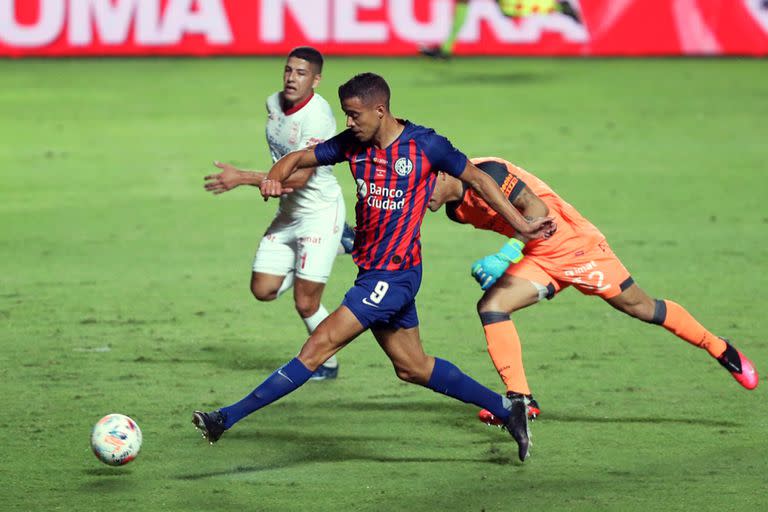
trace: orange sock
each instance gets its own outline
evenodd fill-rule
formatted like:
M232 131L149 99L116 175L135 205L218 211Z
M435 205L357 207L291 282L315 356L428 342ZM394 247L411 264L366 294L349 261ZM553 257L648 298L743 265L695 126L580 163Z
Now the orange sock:
M484 313L480 315L483 322L488 351L495 366L508 391L529 395L530 393L523 365L520 340L513 322L509 320L509 316L498 313ZM492 323L487 323L486 318L491 315L498 315Z
M654 317L654 323L657 323L680 338L694 345L706 350L713 357L718 358L723 354L726 348L726 342L713 334L705 328L684 308L675 302L669 300L657 301L656 302L656 313Z

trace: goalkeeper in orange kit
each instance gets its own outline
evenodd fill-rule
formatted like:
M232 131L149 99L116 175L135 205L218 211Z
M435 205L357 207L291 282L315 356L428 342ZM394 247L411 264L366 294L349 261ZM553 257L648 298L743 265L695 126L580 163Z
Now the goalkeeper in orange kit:
M472 274L485 291L477 306L485 334L489 353L507 389L508 396L524 396L530 402L532 398L524 371L519 336L509 314L545 299L550 299L570 285L586 295L596 295L616 309L642 321L661 326L687 342L705 350L714 358L746 389L754 389L758 384L758 375L752 363L727 340L714 334L701 325L684 307L670 300L650 298L635 282L608 244L600 231L540 179L509 162L498 158L478 158L471 161L496 181L512 203L525 216L554 218L558 229L549 239L521 242L511 226L460 181L441 172L428 205L431 211L437 211L445 204L447 216L453 221L472 225L476 228L494 231L511 238L498 253L482 258L472 265ZM489 412L481 411L480 418L487 423L499 424ZM529 405L529 417L535 417L540 412L535 401Z

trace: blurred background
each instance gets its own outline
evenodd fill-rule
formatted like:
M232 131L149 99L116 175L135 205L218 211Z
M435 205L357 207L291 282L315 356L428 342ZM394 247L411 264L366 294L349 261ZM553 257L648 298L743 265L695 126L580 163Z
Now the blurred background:
M0 3L0 55L12 56L157 55L283 55L296 45L310 44L328 55L404 56L417 54L420 46L442 42L451 33L455 3L451 0L6 0ZM469 0L467 15L457 37L456 55L562 55L585 56L765 55L768 51L768 4L763 0L568 0L564 9L552 2L532 0Z

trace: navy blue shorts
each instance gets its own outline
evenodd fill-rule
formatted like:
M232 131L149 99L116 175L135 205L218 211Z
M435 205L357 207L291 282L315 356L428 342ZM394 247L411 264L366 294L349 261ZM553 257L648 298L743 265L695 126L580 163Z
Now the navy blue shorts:
M419 265L406 270L370 270L360 269L354 285L345 295L342 304L351 310L362 325L366 328L386 328L390 329L403 328L412 328L419 325L415 301L415 297L420 287L422 275L422 269Z

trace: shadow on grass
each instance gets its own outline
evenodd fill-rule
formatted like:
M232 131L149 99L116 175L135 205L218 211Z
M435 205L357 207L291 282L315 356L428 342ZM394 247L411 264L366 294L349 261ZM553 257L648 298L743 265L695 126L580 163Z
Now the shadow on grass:
M536 421L555 422L590 423L643 424L675 424L714 427L739 427L744 425L736 422L725 420L712 420L701 418L668 418L655 416L651 417L595 417L585 416L563 415L547 412L546 416Z
M387 442L397 441L401 438L397 435L387 436L353 435L345 434L338 434L328 435L318 432L298 432L294 430L264 431L257 431L244 429L225 433L226 439L265 442L272 442L281 443L290 442L294 443L299 442L314 447L327 447L330 445L334 445L346 443L359 443L365 445L368 443Z
M425 414L437 414L450 421L455 418L460 420L465 406L449 400L438 402L415 401L406 397L401 401L376 401L331 403L331 402L320 404L329 409L341 409L362 412L395 411L420 413ZM740 427L744 424L728 420L700 418L679 418L655 416L640 417L612 416L585 416L561 414L546 411L537 422L556 422L622 424L674 424L713 427ZM473 406L469 406L471 412Z
M439 402L427 402L410 400L406 397L401 401L375 401L331 403L324 404L330 409L342 409L360 412L397 411L439 415L450 421L455 418L460 420L464 410L462 405L450 400ZM609 416L600 417L594 416L584 416L561 414L546 411L538 421L547 422L599 423L634 424L675 424L714 427L739 427L744 425L733 421L698 418L677 418L654 416L643 417ZM469 406L470 413L475 409Z
M91 468L83 470L83 473L90 476L107 477L124 477L132 474L132 471L123 467L116 467L112 468L106 467L101 468Z
M270 471L318 463L330 463L360 461L367 462L392 463L415 463L419 464L428 463L467 463L501 465L514 465L515 463L510 459L495 456L487 459L475 458L435 457L395 457L371 454L367 455L359 453L337 453L333 454L323 453L322 456L307 456L306 454L292 458L285 456L276 461L266 464L239 466L222 470L206 471L176 476L178 480L192 481L215 477L240 475Z
M468 73L449 72L447 73L441 73L430 78L426 77L415 79L412 82L417 85L428 85L432 87L455 87L459 85L506 85L536 83L550 81L552 77L540 73L520 72L492 73L483 72L479 73Z
M386 454L388 447L401 444L402 436L395 432L390 435L356 435L333 433L311 432L281 429L261 431L244 430L227 433L224 442L237 442L254 447L259 444L284 446L285 450L267 462L260 464L241 465L224 469L216 469L179 475L174 478L181 480L197 480L214 477L239 475L271 471L320 463L359 462L368 462L405 464L412 463L420 464L429 463L466 463L498 465L516 465L511 458L500 456L497 450L491 450L486 457L455 457L455 450L444 449L445 457L422 456L415 453L411 456Z
M103 468L91 468L83 470L82 473L88 476L95 477L82 484L81 488L85 491L100 493L123 492L134 487L136 481L131 478L126 478L132 476L132 471L122 467L111 468L105 467Z
M339 409L360 412L381 412L397 411L409 413L427 413L456 416L461 414L462 405L452 400L439 401L435 402L416 401L409 397L405 397L401 400L391 401L373 401L328 402L321 405L330 409Z

